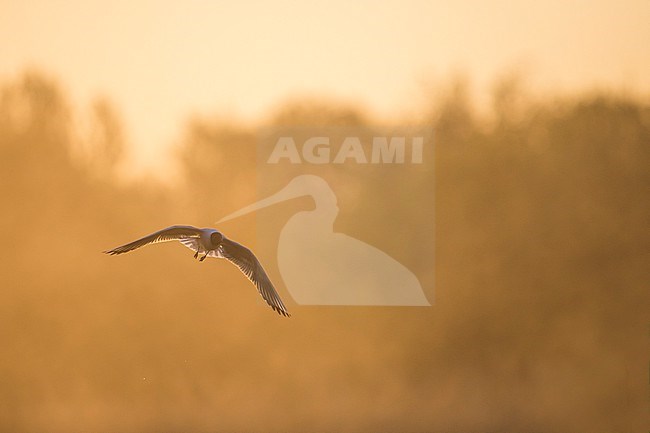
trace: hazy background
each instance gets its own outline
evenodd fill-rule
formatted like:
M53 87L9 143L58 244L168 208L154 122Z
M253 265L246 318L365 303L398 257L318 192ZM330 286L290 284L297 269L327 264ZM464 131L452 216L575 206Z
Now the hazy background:
M247 2L238 7L217 2L163 3L36 2L14 3L0 2L0 230L6 246L0 261L0 430L13 432L346 431L485 431L596 432L648 430L648 371L650 126L649 3L580 2L535 4L531 2L461 2L454 6L430 2L335 3ZM260 126L309 124L342 126L421 124L434 131L436 139L435 191L425 178L416 193L435 207L435 275L435 305L430 308L300 307L282 292L293 317L285 320L267 308L236 268L220 260L198 264L179 245L164 245L115 259L99 252L172 223L206 226L231 211L256 200L256 133ZM255 219L246 219L227 228L232 237L255 248ZM380 179L358 193L358 207L369 206L386 184ZM346 233L363 239L374 227L357 220ZM404 217L420 209L403 206ZM425 273L429 263L421 263L415 273Z
M650 94L650 25L650 5L647 0L572 0L420 1L416 0L246 1L168 1L28 0L20 1L0 0L0 78L11 79L28 67L43 69L59 80L83 127L87 123L84 114L95 98L104 96L119 106L128 147L128 160L137 163L136 172L170 164L170 155L166 151L180 140L188 116L214 114L226 122L236 120L253 126L291 99L316 96L361 107L374 118L387 121L418 116L430 108L433 96L450 77L462 72L471 78L472 102L488 113L494 80L511 71L524 72L529 91L536 96L594 90Z

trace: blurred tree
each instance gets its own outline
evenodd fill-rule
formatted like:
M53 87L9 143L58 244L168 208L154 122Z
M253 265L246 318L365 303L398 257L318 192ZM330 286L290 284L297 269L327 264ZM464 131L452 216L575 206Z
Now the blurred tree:
M88 143L86 150L88 160L87 164L93 176L108 178L112 177L116 175L115 171L117 166L123 158L125 145L125 139L121 120L113 106L106 98L96 99L92 106L91 113L91 121L90 134L87 139Z
M67 165L68 149L66 145L69 139L70 115L69 109L58 88L52 81L35 72L28 72L16 82L3 86L0 92L0 147L4 153L2 160L5 164L5 174L11 173L14 180L22 175L14 170L22 163L13 164L13 158L27 158L29 164L36 164L36 169L43 169L51 163L51 169L56 170Z
M317 99L302 99L288 102L279 108L271 118L271 125L278 127L282 126L299 127L319 127L323 126L332 127L360 127L368 124L368 120L360 108L350 105Z
M118 185L111 176L101 183L90 172L110 173L122 154L124 133L114 109L105 101L94 105L92 170L69 155L76 132L67 102L56 83L36 72L0 86L0 235L7 246L0 263L0 431L242 431L362 430L366 431L638 431L645 426L647 411L647 329L649 258L650 109L646 103L605 94L519 106L515 84L505 82L494 100L501 126L489 129L473 112L470 95L461 80L453 84L426 125L434 131L436 167L434 192L430 172L407 183L397 204L379 205L378 214L387 219L397 207L396 226L415 214L412 226L401 227L387 244L408 254L416 242L435 242L435 270L428 256L418 266L437 284L434 308L296 308L292 319L284 322L253 301L255 292L234 290L242 281L241 273L226 264L199 265L181 248L158 248L109 262L99 251L174 221L211 221L255 199L256 137L253 128L197 118L188 127L179 152L186 182L173 194L152 184ZM283 109L269 124L281 126L373 126L362 113L348 108L308 103ZM387 188L398 190L399 171L368 172L372 185L358 191L362 207ZM435 231L423 233L411 229L432 226L423 216L435 205ZM370 221L349 221L363 233ZM410 196L431 198L430 204L411 200Z
M197 220L202 220L209 224L241 205L241 200L254 197L256 185L255 167L256 161L256 134L247 128L196 118L189 125L179 151L179 159L182 167L184 182L183 195L188 205L193 211Z

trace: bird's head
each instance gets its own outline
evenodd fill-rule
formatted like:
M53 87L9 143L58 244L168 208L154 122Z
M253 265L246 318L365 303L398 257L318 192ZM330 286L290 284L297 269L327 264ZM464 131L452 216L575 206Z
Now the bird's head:
M212 244L216 246L221 244L221 243L223 239L223 235L219 232L218 231L213 233L210 236L210 240Z

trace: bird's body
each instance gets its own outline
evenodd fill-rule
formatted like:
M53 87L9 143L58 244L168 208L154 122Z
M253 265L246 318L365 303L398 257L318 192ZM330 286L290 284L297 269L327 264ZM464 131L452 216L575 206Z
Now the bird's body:
M287 310L262 266L253 253L246 247L225 237L222 233L215 229L209 228L200 229L192 226L184 226L176 225L156 232L132 242L104 252L110 255L114 255L126 253L149 244L172 241L178 241L195 252L194 258L202 261L209 257L226 259L238 267L256 287L261 295L270 307L281 315L290 316Z

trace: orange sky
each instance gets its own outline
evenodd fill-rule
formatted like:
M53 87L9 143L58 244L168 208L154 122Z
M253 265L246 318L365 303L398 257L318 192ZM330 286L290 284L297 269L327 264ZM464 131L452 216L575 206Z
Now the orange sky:
M49 72L63 84L81 110L97 95L108 96L122 113L131 142L137 147L137 158L157 160L180 133L184 120L193 113L215 114L249 121L261 118L290 96L315 94L358 103L378 116L385 117L419 109L426 103L422 90L431 83L440 83L458 70L470 77L479 96L499 74L513 68L523 69L535 89L567 91L596 88L650 92L650 1L564 1L420 1L400 0L378 1L182 1L16 1L0 0L0 79L10 79L29 66Z

